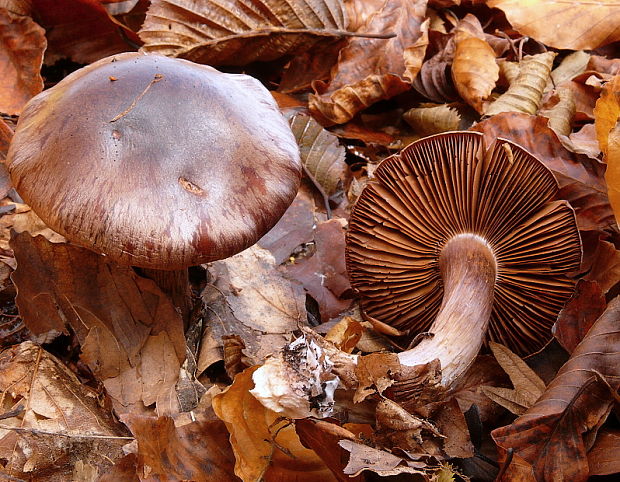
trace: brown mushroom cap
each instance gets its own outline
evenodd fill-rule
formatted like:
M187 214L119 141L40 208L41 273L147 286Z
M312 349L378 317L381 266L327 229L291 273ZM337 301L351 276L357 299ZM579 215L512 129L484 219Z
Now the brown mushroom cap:
M573 210L566 201L552 201L558 190L554 176L542 163L518 145L499 139L487 149L481 134L474 132L452 132L437 135L416 142L381 163L354 207L347 236L346 261L351 284L361 293L363 309L367 315L410 335L428 330L442 305L443 289L439 260L444 246L458 235L471 234L488 243L497 264L492 311L488 333L489 338L505 344L521 354L530 353L542 347L550 336L550 329L563 305L573 292L574 282L564 274L579 268L581 245Z
M249 247L274 225L294 198L300 182L301 166L295 138L268 91L256 80L248 76L222 73L210 67L155 55L125 53L103 59L68 76L54 87L32 99L21 116L7 159L12 181L18 192L46 224L76 243L106 255L122 264L160 269L178 269L229 256Z

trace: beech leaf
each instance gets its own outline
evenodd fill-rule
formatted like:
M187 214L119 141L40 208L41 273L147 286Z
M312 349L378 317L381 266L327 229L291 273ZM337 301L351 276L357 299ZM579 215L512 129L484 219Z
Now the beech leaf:
M530 471L537 480L572 481L585 481L589 475L586 453L591 446L598 429L608 416L615 400L614 395L620 387L620 328L617 323L620 312L620 296L609 302L608 308L594 324L584 339L577 347L568 361L564 364L537 403L510 425L494 430L492 435L504 459L509 448L514 450L513 460L504 476L507 481L513 476L511 471Z
M144 51L191 60L195 62L213 65L243 65L256 61L267 61L308 49L321 39L338 37L345 33L346 19L341 0L248 0L209 0L198 2L191 0L152 0L139 36L145 42Z

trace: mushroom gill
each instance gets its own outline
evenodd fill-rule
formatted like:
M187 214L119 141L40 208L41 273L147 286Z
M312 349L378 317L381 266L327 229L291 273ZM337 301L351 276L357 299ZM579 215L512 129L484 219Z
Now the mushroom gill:
M347 236L346 261L351 283L359 292L364 313L379 325L389 325L410 338L420 332L431 331L415 347L398 355L402 364L412 366L440 359L442 370L442 386L451 387L472 362L487 337L507 346L523 356L541 348L550 337L550 330L560 309L572 293L574 282L565 275L580 265L581 245L573 210L566 201L553 200L559 188L552 174L541 162L518 145L499 138L488 148L481 133L471 132L449 132L422 139L382 162L354 207Z

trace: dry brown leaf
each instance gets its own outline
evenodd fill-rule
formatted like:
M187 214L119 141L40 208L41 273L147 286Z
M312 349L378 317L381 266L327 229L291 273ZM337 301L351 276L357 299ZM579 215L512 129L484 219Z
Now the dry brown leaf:
M424 476L426 472L420 469L426 468L426 463L409 461L385 451L374 448L349 440L340 440L339 445L350 453L349 461L344 470L345 475L356 476L367 470L374 472L384 477L386 476L404 474L416 474Z
M598 157L601 152L596 136L595 128L594 124L586 124L579 130L570 134L569 136L570 144L570 150L578 154L583 154L594 159L598 158Z
M170 301L151 280L139 277L130 267L119 267L106 262L105 258L85 249L64 243L52 244L40 235L35 238L25 232L15 236L11 243L18 263L13 280L18 289L17 303L20 313L31 332L41 341L50 341L62 333L74 333L82 349L82 359L106 388L118 413L145 411L154 403L159 413L175 413L178 409L174 387L186 352L182 321Z
M412 128L415 132L423 136L426 136L449 131L458 130L461 120L459 113L447 104L437 106L413 108L403 114L403 118Z
M595 282L580 279L577 284L574 294L564 307L559 314L553 330L555 337L566 350L570 354L581 341L593 324L605 310L606 306L605 298L599 284Z
M494 88L499 77L499 67L496 62L496 56L494 51L484 38L484 33L478 19L469 13L464 19L460 21L455 30L455 42L456 46L452 68L452 77L456 88L460 96L480 114L483 110L483 103L489 96Z
M531 114L535 114L539 107L542 96L550 76L552 64L557 53L551 52L544 53L525 57L519 64L519 73L517 77L510 85L507 91L493 102L487 106L484 113L488 116L492 116L504 112L521 112Z
M0 119L0 161L4 161L13 135L14 127L8 124L2 119Z
M581 0L566 2L562 2L551 0L532 0L525 2L521 0L488 0L487 5L501 9L506 15L509 21L516 30L523 35L531 37L549 46L560 49L589 50L620 40L620 9L617 2L613 0L602 0L594 4L587 0Z
M3 80L0 84L0 112L11 115L19 115L27 101L43 90L43 81L40 72L43 61L43 55L47 44L44 30L29 17L14 14L3 8L0 8L0 76Z
M365 330L364 326L360 322L349 316L345 316L341 321L331 328L325 336L326 340L332 343L339 349L350 354L357 345Z
M538 116L531 116L520 113L509 112L496 115L476 125L471 129L484 133L490 139L501 137L519 144L534 155L553 172L560 186L559 197L568 200L576 211L579 230L603 230L616 223L607 196L607 188L604 178L604 165L597 161L583 156L579 156L563 147L555 134L548 126L545 118Z
M340 37L346 26L344 11L340 0L295 0L290 2L281 0L209 0L201 2L190 0L152 0L139 36L145 43L143 49L147 52L188 59L200 63L214 65L243 65L256 61L269 61L288 54L294 54L309 49L320 39Z
M422 63L426 46L423 34L427 24L423 24L426 7L426 0L385 0L381 9L368 17L368 22L357 32L394 32L396 37L389 39L354 38L340 51L339 62L333 70L331 79L328 86L320 82L314 82L315 93L309 97L309 107L314 116L324 125L339 124L349 121L359 112L375 102L392 97L410 88L409 82L414 78Z
M605 176L608 188L608 196L612 207L614 211L617 225L620 226L620 121L615 126L609 133L607 147L607 153L605 157L607 164ZM620 95L620 91L617 93Z
M230 442L236 457L235 474L246 482L264 480L268 481L283 480L296 480L300 482L310 482L318 480L335 480L331 472L315 452L304 447L299 440L293 425L289 425L287 421L280 418L278 414L264 407L250 392L254 385L251 377L258 367L254 366L235 376L233 384L220 394L216 395L213 400L213 407L217 416L224 421L230 433Z
M309 188L306 184L302 184L294 200L277 224L256 243L261 247L269 251L275 259L277 265L289 260L291 254L300 246L309 243L313 240L315 220L315 208L313 196Z
M310 257L302 259L298 262L286 266L286 271L290 277L301 282L305 289L318 303L322 321L326 322L348 308L352 301L345 296L351 289L346 272L344 256L344 219L334 219L318 224L315 233L316 252Z
M226 482L240 480L232 474L235 460L228 438L228 432L224 424L218 420L201 422L197 421L176 428L172 418L135 415L128 415L122 419L131 430L137 442L137 463L138 473L149 474L149 480L168 480L217 481Z
M45 57L46 64L52 64L63 58L69 58L75 62L87 64L117 53L134 50L141 43L137 35L130 29L108 14L101 2L97 0L56 0L52 1L37 1L33 3L33 14L40 25L46 29L48 45Z
M495 357L500 365L509 376L514 388L514 389L486 386L482 387L483 392L490 398L510 411L515 414L521 415L537 401L545 390L545 384L531 368L517 355L501 344L490 342L490 347Z
M603 292L606 293L618 283L620 279L620 251L615 248L614 244L606 241L600 240L597 244L589 273L583 279L597 282L600 286Z
M560 136L567 136L571 133L572 127L572 121L576 111L576 108L572 91L566 88L558 88L553 97L556 102L552 107L540 109L540 115L549 118L549 127Z
M514 456L502 480L515 480L516 473L528 472L537 480L570 481L585 481L589 474L586 452L592 445L599 427L606 419L614 403L614 395L620 387L620 329L617 322L620 312L620 298L615 298L609 304L604 314L598 319L550 384L538 402L512 424L492 431L492 435L499 448L502 459L506 458L506 450L513 449Z
M454 100L459 98L454 88L450 72L454 57L455 49L455 45L454 34L438 36L438 41L439 45L428 45L434 47L435 52L432 57L423 63L417 76L413 81L412 85L414 89L427 98L438 103L442 103Z
M288 336L301 323L305 323L305 295L301 286L284 277L276 268L275 260L269 252L256 245L230 258L212 263L208 268L211 281L204 289L202 297L207 306L207 319L213 331L212 335L217 341L226 335L239 335L246 347L245 352L254 364L262 362L266 356L277 351L288 342Z
M569 81L576 76L584 72L588 66L591 56L592 55L581 50L579 50L571 53L562 59L561 63L551 72L551 76L553 83L556 87L566 81Z
M344 160L345 156L345 149L340 145L337 137L321 127L322 126L309 115L295 115L290 121L291 129L299 146L301 161L306 169L324 190L326 195L330 196L336 193L338 189L342 187L342 183L346 167Z
M364 482L364 476L351 477L344 474L344 467L346 466L348 457L346 451L337 444L341 440L349 440L358 441L357 437L351 432L345 428L330 422L308 418L295 421L295 429L303 445L314 450L331 470L336 479L342 482Z
M3 413L15 410L15 414L0 421L0 456L3 460L3 472L11 476L27 479L34 477L38 480L72 480L72 474L79 464L91 466L95 474L103 472L111 466L114 460L122 456L122 446L129 441L126 433L110 414L99 405L97 393L79 382L76 376L58 360L38 346L30 342L25 342L0 353L0 406ZM36 478L47 474L43 479Z
M602 429L598 434L593 447L588 453L589 476L604 475L608 475L620 473L620 430L616 429Z
M612 80L605 84L594 109L595 124L597 136L602 152L607 155L608 136L614 128L620 118L620 75L616 75Z

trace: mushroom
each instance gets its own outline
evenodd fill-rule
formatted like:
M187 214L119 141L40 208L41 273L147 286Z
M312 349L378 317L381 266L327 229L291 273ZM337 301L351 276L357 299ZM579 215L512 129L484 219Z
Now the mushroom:
M552 200L559 190L552 174L541 162L518 145L499 138L487 148L482 134L474 132L448 132L417 141L380 164L352 210L347 237L346 262L351 284L360 294L363 312L378 329L409 337L421 333L414 341L415 346L398 354L401 365L416 366L438 359L441 365L441 384L448 389L455 388L460 377L472 363L487 338L504 344L522 356L543 348L558 313L573 291L574 282L565 275L580 266L581 244L573 210L566 201Z
M52 88L33 98L23 111L6 160L16 190L46 224L72 242L99 253L120 264L142 268L165 290L183 315L187 316L189 293L187 267L231 256L253 244L275 224L295 197L301 179L301 165L296 141L268 90L250 76L229 74L184 60L134 53L126 53L107 57L69 75Z

